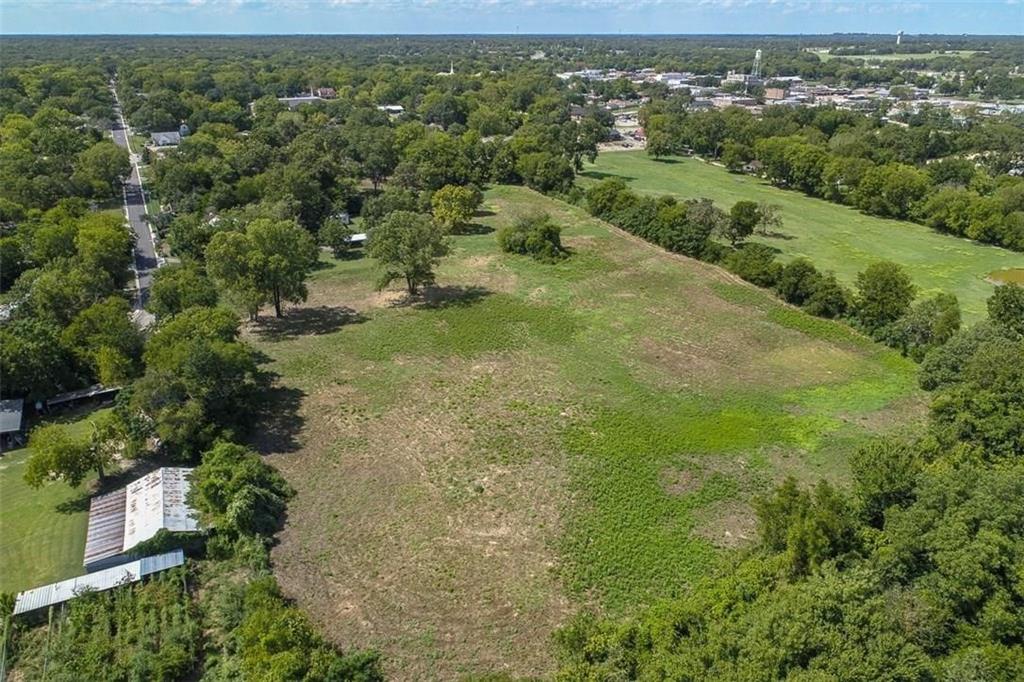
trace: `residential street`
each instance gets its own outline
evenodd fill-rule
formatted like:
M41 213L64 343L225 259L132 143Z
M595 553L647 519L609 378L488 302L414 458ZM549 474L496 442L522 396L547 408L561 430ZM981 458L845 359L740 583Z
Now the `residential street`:
M145 306L152 280L152 275L159 265L153 235L146 219L147 211L139 167L140 155L133 150L129 140L130 132L115 92L115 113L117 118L112 127L112 135L115 143L128 149L131 155L132 171L123 187L125 212L129 223L136 236L134 267L137 278L138 293L133 304L136 309L140 310Z

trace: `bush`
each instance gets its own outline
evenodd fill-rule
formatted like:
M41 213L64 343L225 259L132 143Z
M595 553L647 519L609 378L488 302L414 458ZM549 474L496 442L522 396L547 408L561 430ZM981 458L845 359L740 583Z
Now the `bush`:
M546 213L520 218L515 223L500 228L496 235L500 248L505 252L531 256L538 260L549 262L553 262L565 257L567 253L560 241L561 228L553 223L552 219Z
M772 248L759 243L750 243L730 255L726 261L726 267L732 272L745 280L758 286L767 288L775 286L782 274L783 266L775 261L775 254Z
M852 294L838 282L834 274L830 273L823 276L819 275L815 284L814 289L804 305L804 310L810 314L820 317L833 319L843 316L852 306Z
M807 258L797 258L784 267L776 285L776 290L780 296L789 303L800 306L804 305L815 292L819 284L821 277L813 264Z

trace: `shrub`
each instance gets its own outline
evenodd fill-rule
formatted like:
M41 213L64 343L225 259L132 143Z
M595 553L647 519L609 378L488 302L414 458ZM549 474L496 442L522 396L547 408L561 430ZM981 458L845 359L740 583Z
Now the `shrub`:
M804 305L804 310L810 314L821 317L834 319L843 316L852 306L852 294L838 282L833 273L829 273L825 275L819 275L815 284L814 289Z
M821 279L820 275L813 264L807 258L797 258L784 267L776 285L776 292L786 301L792 304L800 306L807 302L815 292Z
M502 227L496 235L500 248L505 252L531 256L538 260L552 263L568 255L560 240L561 228L553 223L552 219L546 213L520 218L515 223Z
M783 266L775 261L775 253L770 247L756 243L750 243L732 253L726 260L726 267L732 272L747 281L761 287L773 287L779 280L783 270Z

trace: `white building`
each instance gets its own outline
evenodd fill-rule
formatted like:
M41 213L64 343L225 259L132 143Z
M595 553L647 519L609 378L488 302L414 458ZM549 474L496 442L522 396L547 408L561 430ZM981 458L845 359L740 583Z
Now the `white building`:
M98 570L124 561L127 554L141 543L151 539L160 531L189 533L199 531L196 514L186 503L192 469L165 467L152 472L133 482L126 487L105 495L94 497L91 502L83 564L87 571Z

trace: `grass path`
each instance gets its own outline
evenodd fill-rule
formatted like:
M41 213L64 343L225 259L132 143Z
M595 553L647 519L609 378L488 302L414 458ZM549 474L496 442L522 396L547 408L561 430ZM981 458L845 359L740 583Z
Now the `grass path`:
M784 237L756 238L780 250L784 259L806 255L821 269L834 271L845 283L852 283L856 274L874 260L887 259L904 265L923 294L945 291L958 295L966 321L973 321L985 316L985 298L992 294L993 285L985 279L994 270L1024 266L1024 254L937 233L923 226L864 215L850 208L776 188L763 181L749 176L730 174L722 168L692 158L676 158L663 161L652 160L643 152L621 152L600 155L595 164L588 165L581 180L583 186L602 178L612 176L623 177L634 189L653 194L672 194L682 198L709 197L726 209L738 200L766 201L781 206Z

